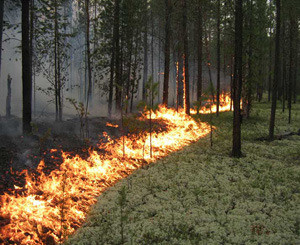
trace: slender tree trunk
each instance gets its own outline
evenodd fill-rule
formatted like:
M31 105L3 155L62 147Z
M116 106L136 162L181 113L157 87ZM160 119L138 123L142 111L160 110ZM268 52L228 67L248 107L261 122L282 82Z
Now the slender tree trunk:
M35 68L33 64L34 52L33 42L34 40L34 26L35 16L35 12L34 7L35 9L35 4L34 0L31 0L30 3L30 54L31 62L30 60L31 68L32 81L34 81L33 92L34 96L33 97L33 114L35 117L36 109L36 97L35 74Z
M183 84L183 60L182 53L179 47L178 50L178 55L177 76L177 111L179 107L183 108L183 89L184 91Z
M222 1L218 0L217 15L217 89L216 93L217 99L216 97L217 103L217 108L216 115L219 116L220 96L220 83L221 61L221 51L220 34L221 33L220 26L220 14L221 2Z
M296 66L296 52L295 48L296 44L295 42L296 40L295 36L297 32L297 22L294 16L293 10L291 8L290 10L290 56L289 83L288 88L289 86L288 95L288 105L289 115L288 122L290 125L291 121L292 99L293 95L294 84L293 84L295 80Z
M2 47L3 31L3 23L4 7L4 0L0 0L0 78L1 76L1 65L2 61L1 63L2 59Z
M209 38L208 35L208 31L205 27L205 44L207 56L207 66L209 74L209 81L212 99L213 103L215 102L215 97L214 86L212 78L211 67L211 56L209 47L208 38Z
M165 6L166 12L165 19L166 17L165 30L165 60L164 75L163 94L163 104L166 106L168 106L168 95L169 85L170 65L170 49L171 29L171 8L172 8L171 4L171 0L165 0Z
M30 48L29 31L30 27L29 20L29 12L30 0L23 0L22 3L22 79L23 101L23 133L28 134L32 132L31 123L31 106L32 90L31 69L30 60L31 62L30 55Z
M113 91L114 79L115 65L115 48L113 44L112 49L112 51L110 63L110 73L109 90L108 107L108 115L110 119L111 117L112 109ZM115 39L115 37L112 38Z
M243 0L236 0L235 5L235 64L234 69L233 92L233 96L234 100L233 102L234 106L233 131L233 138L232 157L241 157L242 153L241 152L241 121L240 104L242 84L242 78L243 72L242 73L243 42Z
M158 87L157 99L157 103L160 103L160 95L161 81L160 77L161 73L161 42L160 38L161 34L161 30L159 27L158 43L158 71L157 75Z
M271 100L271 93L272 77L272 65L273 61L272 56L272 44L273 42L271 36L271 31L270 34L270 39L269 54L269 73L268 88L268 102L272 101Z
M132 60L132 56L133 42L134 42L132 37L132 40L129 42L131 43L129 49L128 59L127 70L127 76L126 93L126 99L128 103L130 97L130 90L131 92L130 88L132 84L131 83L131 74ZM128 104L127 102L126 104L125 112L128 113ZM133 36L132 34L131 36ZM133 97L133 94L132 95Z
M111 56L110 67L110 75L109 90L108 109L108 116L111 117L112 109L114 85L114 79L118 80L115 76L115 72L117 73L120 71L115 70L117 61L116 60L116 52L117 48L116 45L119 46L119 0L115 0L114 19L114 23L113 32ZM118 51L117 58L119 58L119 53ZM119 75L118 78L119 80Z
M58 97L59 99L58 92L58 79L59 81L58 74L58 58L59 60L58 53L58 25L57 6L57 0L55 0L54 3L54 74L55 72L54 76L55 82L54 81L55 97L55 112L56 110L55 116L55 120L57 121L59 120L59 116Z
M87 68L88 82L87 96L86 107L86 114L87 114L89 103L92 99L92 79L91 60L90 41L90 17L89 10L90 2L89 0L85 0L85 4L86 30L86 49L87 65L86 70Z
M11 83L12 79L11 79L10 75L8 75L7 82L7 91L6 106L6 117L9 118L11 117Z
M294 73L293 88L293 101L296 105L297 99L297 85L298 67L298 63L299 59L298 55L299 47L299 31L296 25L294 26L295 30L295 44L294 48L295 58L295 69Z
M276 0L276 32L275 61L274 74L274 78L272 92L272 103L270 120L269 133L269 139L272 140L274 139L275 116L276 114L277 94L277 88L280 81L280 47L281 25L281 2L280 0Z
M187 20L187 2L186 0L182 0L183 16L183 32L184 60L184 105L185 113L189 115L190 115L190 103L189 76L189 59L188 40Z
M251 0L250 3L250 12L249 29L250 33L249 42L249 52L248 69L249 73L248 74L248 78L246 86L246 93L245 104L243 107L245 106L245 114L246 118L249 118L252 104L252 96L253 76L253 1Z
M144 59L143 76L142 93L142 97L143 101L146 101L146 88L145 88L148 78L148 0L145 0L145 23L144 40Z
M121 111L122 97L122 79L121 81L122 65L120 51L120 29L119 31L120 25L120 0L115 0L114 26L115 36L114 34L115 59L115 69L116 89L116 95L115 93L116 99L116 109L117 111Z
M287 49L286 45L283 45L282 50L283 48L282 55L283 57L281 58L283 59L282 62L282 112L286 111L285 110L286 92L286 86L287 68L287 56L286 51L287 53ZM283 25L282 34L282 38L284 44L284 42L286 37L285 28L286 25L284 21Z
M202 69L203 51L203 26L202 5L202 1L199 1L198 4L198 51L198 70L197 89L197 101L200 102L201 102L202 90Z
M153 82L155 78L154 77L154 73L155 69L154 64L154 19L153 12L151 9L151 72L152 82Z

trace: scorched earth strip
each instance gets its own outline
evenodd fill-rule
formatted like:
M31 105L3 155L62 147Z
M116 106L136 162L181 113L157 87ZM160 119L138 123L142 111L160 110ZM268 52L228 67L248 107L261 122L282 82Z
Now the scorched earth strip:
M95 203L97 198L107 187L112 186L117 180L126 176L146 162L152 162L197 140L206 135L210 132L210 126L205 123L197 123L182 110L178 111L161 107L158 111L152 114L152 118L164 120L167 125L166 132L152 133L152 139L153 155L150 159L149 133L143 133L138 136L125 136L125 157L123 157L123 139L111 140L100 146L108 152L100 156L96 151L90 152L89 158L85 160L77 156L71 157L63 152L63 161L59 169L52 171L48 176L42 172L45 164L42 160L38 167L39 176L26 173L26 184L23 192L19 192L16 185L14 194L5 194L1 196L0 218L7 223L2 224L0 235L0 243L33 244L51 244L61 242L77 229L83 223L91 205ZM150 116L145 114L143 119Z

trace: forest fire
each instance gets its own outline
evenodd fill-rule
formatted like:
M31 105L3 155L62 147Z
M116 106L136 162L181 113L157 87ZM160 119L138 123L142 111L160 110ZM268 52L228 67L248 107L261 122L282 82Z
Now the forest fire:
M230 111L231 105L231 99L230 94L224 93L220 96L220 104L219 111L221 112ZM208 101L208 102L207 106L203 106L199 111L200 114L204 114L215 113L217 112L217 105L211 101ZM191 114L197 114L197 109L191 109ZM211 107L210 105L211 102Z
M91 205L95 203L97 198L107 187L112 186L117 180L126 176L136 169L145 164L165 156L171 152L178 150L190 143L210 133L210 126L205 123L197 123L182 110L176 113L176 110L160 107L158 111L152 113L152 118L163 120L167 126L166 132L152 133L152 158L150 158L150 133L146 132L136 136L125 136L114 141L107 138L108 142L99 144L99 148L104 149L106 153L101 155L95 151L91 151L88 159L83 159L78 156L72 157L62 152L63 161L59 168L47 175L43 173L45 162L41 161L37 169L38 174L30 174L24 170L26 181L24 188L16 186L13 194L4 193L1 197L0 220L0 243L29 244L52 244L62 242L82 224ZM145 113L140 119L149 118L149 114Z

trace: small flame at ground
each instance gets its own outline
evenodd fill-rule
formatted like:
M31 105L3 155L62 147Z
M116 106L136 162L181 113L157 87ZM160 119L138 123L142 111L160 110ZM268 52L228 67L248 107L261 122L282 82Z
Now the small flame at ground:
M165 156L171 152L178 150L192 142L197 140L206 135L210 132L210 126L205 123L197 123L181 109L177 112L173 109L168 109L161 106L158 111L152 113L152 118L163 120L167 126L167 131L158 133L152 132L152 147L153 151L152 158L150 158L150 134L146 132L136 136L126 136L113 141L108 138L108 143L103 143L100 148L105 149L106 153L101 155L95 151L90 152L89 159L83 159L78 156L72 157L63 152L63 161L59 168L46 175L42 172L46 164L42 160L37 169L39 175L30 174L25 171L26 184L23 189L16 186L14 194L4 194L0 200L1 205L0 210L0 243L33 244L52 244L62 242L82 224L91 205L95 203L97 198L107 187L111 186L118 180L126 176L136 169L145 164ZM141 119L149 118L150 114L146 113ZM125 148L125 158L122 152Z
M230 94L227 94L225 93L221 95L220 98L219 112L221 112L230 111L231 105L231 99ZM208 102L207 106L204 106L200 108L199 113L201 114L205 114L216 113L217 111L217 105L211 101L208 101ZM197 109L191 109L190 113L193 114L197 114Z

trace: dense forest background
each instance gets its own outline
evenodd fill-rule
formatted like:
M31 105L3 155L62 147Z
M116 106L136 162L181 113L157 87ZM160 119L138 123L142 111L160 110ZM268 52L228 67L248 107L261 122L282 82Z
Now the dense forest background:
M181 82L178 87L175 81L182 81L183 66L188 65L187 78L189 85L190 103L198 100L201 94L210 88L211 83L218 94L222 90L231 91L234 66L234 1L155 1L147 1L55 0L31 0L29 13L30 42L32 61L32 108L34 116L56 112L56 120L62 120L65 114L74 113L74 107L69 101L84 103L92 114L105 116L112 109L120 107L121 101L127 100L128 111L134 110L139 101L146 98L147 82L151 80L156 83L158 92L154 99L155 103L161 103L163 99L163 87L167 72L169 77L168 105L182 104ZM270 97L274 73L275 39L275 1L256 0L243 1L243 96L246 114L250 113L252 99L261 100L264 91ZM3 5L1 11L3 15L1 89L1 114L5 115L6 105L8 74L11 78L12 114L20 116L22 111L21 68L21 1L1 1ZM290 0L282 2L281 39L281 76L278 97L284 102L289 95L296 101L297 88L298 48L298 2Z
M200 1L184 0L146 1L120 0L111 1L91 0L79 1L65 0L33 0L29 1L1 1L0 9L1 15L2 62L1 79L1 114L23 116L23 130L31 132L31 118L54 116L56 121L62 121L66 116L77 113L82 115L109 116L132 112L141 105L149 104L152 108L155 104L162 103L167 106L183 107L188 115L191 108L202 103L207 95L217 102L217 114L219 114L220 95L226 91L231 95L234 111L234 139L240 140L240 114L249 118L253 100L261 101L266 91L269 102L273 94L269 136L273 139L277 98L281 101L282 111L287 107L291 113L292 103L296 103L299 88L297 72L299 65L298 39L299 29L299 2L294 0L284 1L251 0L247 1ZM240 113L240 99L243 105Z

